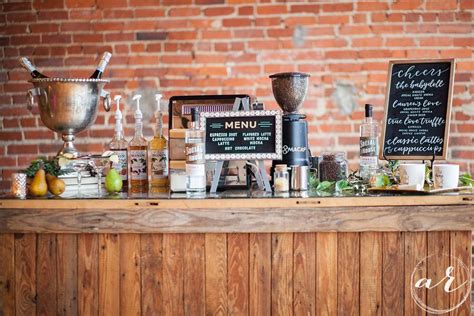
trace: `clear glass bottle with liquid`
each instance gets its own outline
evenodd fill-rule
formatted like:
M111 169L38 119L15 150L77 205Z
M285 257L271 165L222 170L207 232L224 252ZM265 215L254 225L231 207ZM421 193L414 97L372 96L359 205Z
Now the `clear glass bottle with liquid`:
M148 162L150 173L149 181L150 191L157 189L160 191L164 188L168 187L168 142L163 133L163 122L162 113L160 110L160 106L161 94L156 94L157 107L157 110L155 114L156 120L156 126L154 138L149 142L148 151Z
M128 144L128 151L130 191L134 193L139 192L146 192L148 188L148 175L147 171L148 167L147 158L147 151L148 145L147 140L143 137L142 116L142 112L140 111L139 102L141 95L135 95L132 99L137 101L137 109L135 112L135 131L134 136Z
M379 141L378 137L379 133L378 124L373 120L372 113L373 107L369 104L365 104L365 121L361 124L360 129L360 169L359 169L361 178L365 181L369 181L372 175L376 173L379 167L378 155L379 153Z
M206 191L206 182L205 159L204 157L205 153L205 132L199 128L199 113L197 108L191 108L191 124L188 128L185 135L186 170L186 193L191 196L196 195L203 195Z
M122 121L122 114L120 110L119 104L121 97L120 95L117 95L113 98L116 102L117 108L115 113L115 117L116 123L114 136L111 141L108 145L109 149L115 153L118 157L118 162L113 164L113 168L118 172L122 180L123 185L121 191L127 191L128 185L128 143L124 136Z

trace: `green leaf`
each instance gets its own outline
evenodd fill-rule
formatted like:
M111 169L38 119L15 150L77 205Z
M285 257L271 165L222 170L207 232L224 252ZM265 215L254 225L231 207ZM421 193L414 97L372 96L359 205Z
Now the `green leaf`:
M309 187L312 189L316 190L318 185L319 185L319 179L313 174L315 173L311 173L309 179Z
M474 180L470 174L466 173L459 176L459 182L460 182L462 186L474 186Z
M324 181L319 183L316 189L318 191L328 191L328 190L332 191L332 188L334 184L334 182L330 181Z
M390 185L390 179L388 175L384 174L377 174L375 177L375 181L372 185L375 187L385 187L389 185Z
M26 170L27 176L30 177L34 177L34 176L39 169L44 169L46 173L56 176L57 176L71 172L68 170L61 170L61 169L58 164L58 160L56 158L50 159L45 158L47 157L38 157L38 158L32 161L30 165Z
M340 180L336 182L335 187L337 191L340 191L348 187L349 187L349 182L346 180Z
M391 160L387 163L387 167L392 171L392 173L396 171L398 169L400 162L399 160Z

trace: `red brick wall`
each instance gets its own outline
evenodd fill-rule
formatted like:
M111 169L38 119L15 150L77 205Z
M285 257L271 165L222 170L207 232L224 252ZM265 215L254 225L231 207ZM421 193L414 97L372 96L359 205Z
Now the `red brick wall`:
M311 149L316 152L334 148L346 150L352 162L356 162L358 146L357 133L364 103L375 103L377 119L382 117L388 60L406 58L457 58L457 68L454 86L453 115L450 142L450 160L460 163L463 170L474 171L474 125L473 76L473 22L474 0L420 0L367 2L317 1L298 1L206 0L35 0L31 2L1 3L0 26L4 33L0 37L2 64L0 71L0 167L3 179L8 179L13 169L25 167L34 156L54 154L60 146L59 138L43 126L37 113L31 114L25 107L25 92L29 87L28 74L17 66L18 56L28 56L49 76L89 76L102 52L109 49L114 55L104 77L112 81L105 87L112 92L126 95L127 136L131 136L132 120L131 96L137 89L145 95L146 135L151 136L152 95L160 89L166 98L179 94L247 93L256 95L270 107L275 107L268 75L279 71L303 71L311 74L311 87L303 110L309 117ZM113 128L113 114L101 111L93 129L78 136L80 150L99 152L111 137ZM351 114L343 114L331 97L336 86L349 88L354 94L358 105ZM9 183L2 181L1 188L6 189Z

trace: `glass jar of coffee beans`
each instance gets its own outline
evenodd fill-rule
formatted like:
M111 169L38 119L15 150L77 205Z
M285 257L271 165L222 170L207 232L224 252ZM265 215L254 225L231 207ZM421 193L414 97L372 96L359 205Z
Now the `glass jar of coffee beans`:
M348 164L345 152L322 152L322 158L319 164L319 177L320 181L332 181L347 180L348 174Z

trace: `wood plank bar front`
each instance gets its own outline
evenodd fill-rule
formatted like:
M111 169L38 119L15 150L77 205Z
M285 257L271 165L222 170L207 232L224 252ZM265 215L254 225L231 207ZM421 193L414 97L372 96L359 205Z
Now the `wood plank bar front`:
M371 200L364 207L359 199L341 201L318 199L303 199L299 202L282 200L281 206L239 204L234 200L223 200L222 207L208 207L208 199L202 203L177 201L175 210L169 200L147 207L148 200L129 201L116 201L113 205L106 201L95 201L98 208L74 201L61 201L63 207L51 206L51 201L37 201L36 207L28 201L1 200L0 215L0 315L270 315L428 315L427 309L451 309L448 315L470 315L470 296L462 301L466 288L462 278L468 279L471 273L471 236L474 207L471 196L448 196L441 202L421 199L418 205L404 196L396 202L381 198L378 204ZM413 289L413 281L431 278L434 285L442 279L451 264L455 278L452 287L462 289L448 294L442 287ZM38 215L38 223L27 216ZM100 228L92 234L87 227ZM160 222L170 218L170 223Z

